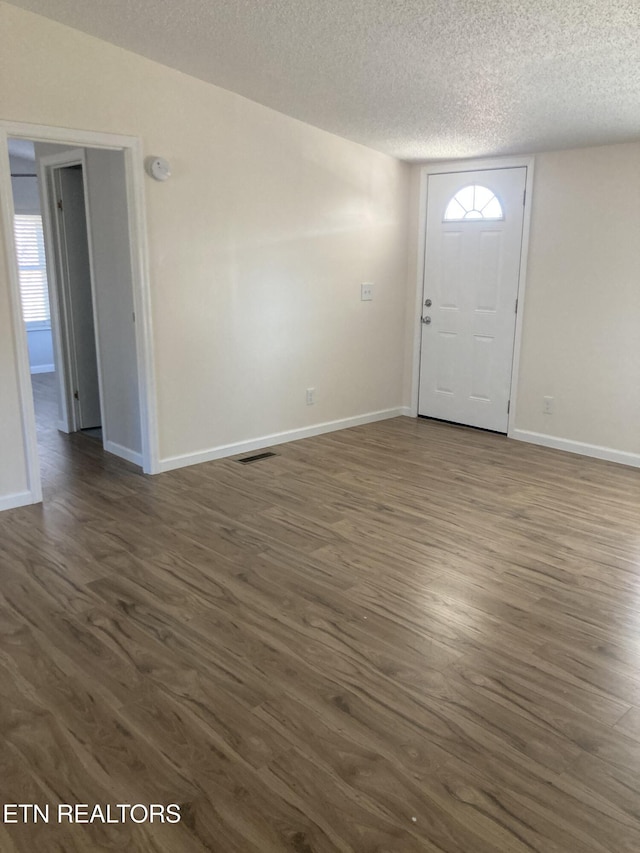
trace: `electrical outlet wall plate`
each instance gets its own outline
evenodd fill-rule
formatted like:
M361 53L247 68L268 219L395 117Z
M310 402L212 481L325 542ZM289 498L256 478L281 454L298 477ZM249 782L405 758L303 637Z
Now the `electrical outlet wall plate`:
M373 290L374 286L372 282L363 282L361 285L361 301L373 301Z

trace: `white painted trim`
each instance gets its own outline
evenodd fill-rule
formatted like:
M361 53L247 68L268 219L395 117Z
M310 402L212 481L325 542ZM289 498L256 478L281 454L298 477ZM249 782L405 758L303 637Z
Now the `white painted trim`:
M526 285L528 268L533 192L533 182L535 161L532 157L528 159L526 176L524 214L523 218L518 295L518 308L516 318L516 323L512 364L510 400L507 434L510 438L515 428L518 399L520 358L524 318Z
M57 379L57 391L66 433L75 432L80 428L77 402L73 399L73 389L79 387L77 378L78 372L73 328L70 289L66 266L67 248L65 231L56 215L56 200L59 191L57 169L80 165L82 172L83 192L90 284L92 299L93 323L95 340L101 422L104 422L98 331L95 308L96 304L92 255L92 245L88 204L86 159L84 148L76 148L37 158L37 169L39 174L45 244L49 285L49 292L55 357L59 367Z
M422 164L420 168L427 174L458 173L484 170L526 167L532 163L535 158L531 155L514 155L512 156L480 158L479 159L446 161L441 162L437 161Z
M98 321L98 304L96 290L94 255L93 245L94 233L91 222L91 209L89 193L89 179L86 158L86 151L81 149L81 161L86 230L89 265L89 272L96 356L98 383L100 417L103 433L103 447L106 446L107 431L106 427L107 421L104 405L104 381L102 363L102 345L100 331L100 325ZM78 388L76 355L77 351L74 340L73 353L73 366L75 375L74 384ZM69 288L69 281L65 280L65 289ZM78 408L74 407L77 419ZM67 299L71 296L67 290Z
M30 371L32 375L36 374L40 374L49 373L55 372L55 364L43 364L41 365L31 366Z
M88 147L124 151L131 243L133 288L136 317L136 341L140 407L143 469L146 474L159 472L159 451L155 371L151 311L151 304L144 190L144 171L142 142L137 137L0 120L0 195L2 199L0 210L1 228L8 259L13 327L25 446L30 489L41 501L41 492L34 412L27 349L26 332L21 333L23 325L21 314L18 275L13 236L13 207L7 142L9 136L26 138L38 142L51 142L74 147Z
M38 177L45 252L47 263L47 278L51 320L51 328L54 358L54 362L57 367L56 389L61 417L58 428L67 434L72 431L72 408L69 403L71 392L67 390L69 381L68 376L67 361L62 330L64 306L61 304L57 265L58 253L55 248L57 239L57 224L52 205L52 195L50 189L50 175L42 165L43 158L36 158L36 170Z
M0 123L0 220L1 238L4 243L8 276L14 357L16 363L17 381L24 452L26 460L28 492L17 495L10 495L0 498L0 509L18 505L14 501L21 500L25 503L35 503L42 500L42 490L39 465L35 413L31 384L29 357L26 328L23 320L21 302L18 265L15 248L13 224L14 210L8 151L8 135L5 128ZM29 500L24 499L25 494L29 494Z
M28 491L18 493L0 496L0 511L12 509L41 502L42 498Z
M518 291L518 309L515 332L511 379L510 407L507 434L512 438L517 404L518 380L525 300L525 296L531 217L531 208L533 192L533 177L535 160L533 156L512 157L490 158L426 164L420 167L420 187L418 223L418 259L416 283L416 329L414 334L411 397L411 411L413 416L417 416L419 401L419 385L421 345L422 332L420 322L424 284L426 241L427 189L429 175L433 174L513 168L526 168L525 199L520 259L520 269Z
M160 461L160 471L165 472L175 469L265 448L279 444L298 440L344 429L405 415L410 411L407 407L398 407L348 418L326 422L307 427L291 430L240 442L224 445L198 452L166 458Z
M422 315L422 300L424 289L426 243L427 193L428 171L424 166L420 171L419 189L418 232L417 248L418 256L414 303L414 329L411 385L410 410L413 417L418 417L420 366L422 331L421 319Z
M141 464L144 473L154 474L159 472L159 431L157 417L157 397L153 340L152 312L144 182L144 156L141 139L131 137L129 147L124 147L125 170L130 242L132 258L132 278L136 332L135 336L137 357L141 429Z
M76 146L75 148L70 148L60 152L44 155L38 158L38 162L47 167L58 167L63 168L68 166L79 165L86 167L84 148Z
M60 144L72 147L90 147L114 150L119 150L128 147L138 139L132 136L69 128L3 120L0 120L0 129L4 131L7 136L24 138L34 141Z
M577 454L596 458L640 468L640 454L615 449L562 438L546 434L518 429L514 429L509 437L514 439L542 446Z
M111 441L105 440L103 444L105 451L122 458L142 468L142 454Z

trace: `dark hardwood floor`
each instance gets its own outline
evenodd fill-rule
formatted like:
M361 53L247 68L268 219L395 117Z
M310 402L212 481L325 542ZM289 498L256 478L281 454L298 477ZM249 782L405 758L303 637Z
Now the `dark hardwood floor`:
M45 503L0 514L0 784L2 803L51 804L50 824L0 824L1 853L98 850L242 853L353 851L357 853L637 853L640 847L640 471L514 442L493 434L402 418L279 446L275 457L245 467L230 458L150 478L102 450L100 442L83 435L63 436L54 429L55 403L42 392L38 402ZM181 823L56 824L52 816L57 804L181 804Z

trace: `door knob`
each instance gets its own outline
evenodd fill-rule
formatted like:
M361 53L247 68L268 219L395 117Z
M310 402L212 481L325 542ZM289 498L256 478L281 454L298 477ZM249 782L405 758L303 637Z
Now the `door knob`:
M426 307L431 307L432 303L432 300L429 298L427 298L424 303Z
M431 324L431 317L429 316L424 316L426 317L422 317L422 323L427 325Z

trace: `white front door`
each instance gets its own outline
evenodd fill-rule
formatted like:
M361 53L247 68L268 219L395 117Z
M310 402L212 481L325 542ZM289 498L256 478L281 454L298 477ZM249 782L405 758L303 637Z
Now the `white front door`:
M419 403L420 415L502 432L507 431L523 222L526 167L429 175L428 182L425 268L422 316Z

